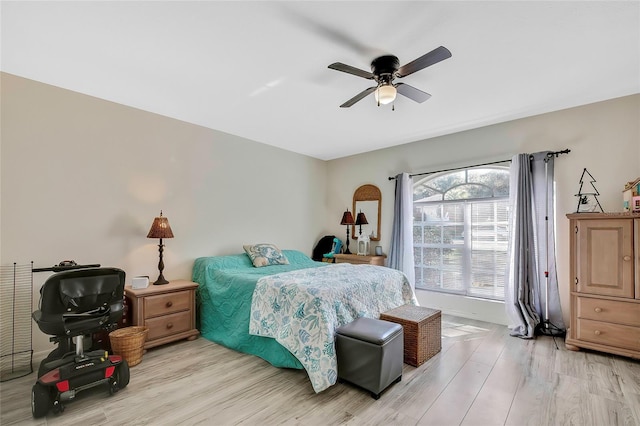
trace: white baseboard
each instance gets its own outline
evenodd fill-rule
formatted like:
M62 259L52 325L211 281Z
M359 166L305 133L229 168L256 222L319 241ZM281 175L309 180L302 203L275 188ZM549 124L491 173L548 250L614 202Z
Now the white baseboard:
M504 325L509 325L505 309L504 302L442 293L418 289L416 289L416 296L420 305L431 308L440 310L445 314L466 318L489 322Z

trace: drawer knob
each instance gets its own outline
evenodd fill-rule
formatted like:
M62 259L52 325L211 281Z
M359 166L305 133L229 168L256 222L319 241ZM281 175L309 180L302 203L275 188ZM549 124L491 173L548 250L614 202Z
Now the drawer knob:
M629 261L631 260L631 256L626 255L626 256L623 257L624 262L625 261Z
M173 304L172 301L168 301L167 303L166 301L166 307L168 308L172 307Z
M601 313L602 312L602 308L598 307L597 307L593 310L597 313Z
M171 323L167 323L166 328L169 329L173 328L173 324ZM596 333L599 334L599 331Z
M601 331L600 330L596 330L595 329L594 334L599 336L601 333Z

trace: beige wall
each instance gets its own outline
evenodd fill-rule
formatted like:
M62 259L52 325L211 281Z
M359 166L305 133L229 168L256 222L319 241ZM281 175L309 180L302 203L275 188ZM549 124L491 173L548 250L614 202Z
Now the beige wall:
M36 267L52 265L64 259L122 267L130 278L137 275L157 276L158 241L145 238L154 216L163 208L176 237L165 241L165 276L170 279L189 278L195 257L241 252L241 243L273 242L282 247L299 249L309 254L319 237L330 233L345 238L345 227L338 225L344 209L351 206L353 190L364 183L376 184L383 192L381 241L371 245L381 245L387 254L391 230L394 184L387 178L403 171L420 172L506 159L517 153L569 148L573 152L558 159L556 169L559 276L566 319L568 311L568 231L565 213L574 211L579 178L585 166L597 180L601 203L607 211L619 210L623 183L640 176L640 95L627 97L440 137L327 162L320 161L227 134L2 73L1 78L2 93L0 163L1 180L0 253L2 265L34 261ZM441 308L446 312L505 323L502 304L491 303L480 306L472 300L418 292L422 304ZM35 326L33 348L37 351L51 346ZM34 298L37 303L37 291L48 274L37 273L34 282Z
M272 242L283 248L298 249L310 255L314 244L326 232L323 228L327 210L326 189L326 162L314 159L223 133L2 73L1 215L1 265L33 261L36 267L51 266L65 259L119 267L127 272L127 283L135 275L150 275L154 281L158 274L158 240L147 239L146 235L155 216L163 209L176 238L164 240L164 274L167 279L190 278L193 261L197 257L241 252L243 243ZM37 352L50 345L35 326L34 348ZM49 273L35 273L34 298L37 304L38 289Z
M381 245L388 252L392 224L394 185L388 178L402 172L414 173L439 170L511 158L515 153L530 153L548 150L570 149L571 153L557 158L555 171L557 194L557 241L558 275L565 319L568 319L568 246L569 230L565 213L575 212L580 175L586 167L597 181L596 186L601 195L599 200L605 211L619 211L621 207L622 190L625 183L640 176L640 94L504 123L335 160L329 162L328 178L331 195L329 203L330 216L335 217L333 231L344 238L344 227L337 226L342 211L351 204L352 192L363 183L376 184L383 191ZM471 302L461 298L439 297L427 292L419 292L418 298L425 304L440 307L446 311L476 318L487 318L498 322L507 321L502 314L502 306L494 303L488 308L475 305L459 309Z

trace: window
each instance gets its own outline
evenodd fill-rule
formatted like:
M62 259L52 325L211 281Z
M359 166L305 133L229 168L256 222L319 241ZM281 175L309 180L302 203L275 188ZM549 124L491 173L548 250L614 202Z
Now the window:
M417 288L491 299L504 300L504 283L507 258L508 225L509 171L507 167L490 167L486 166L430 176L414 183L414 217L413 222L414 256Z

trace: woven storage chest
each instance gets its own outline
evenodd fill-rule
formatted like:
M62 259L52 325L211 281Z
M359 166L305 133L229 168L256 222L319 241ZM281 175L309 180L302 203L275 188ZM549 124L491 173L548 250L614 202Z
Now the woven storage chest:
M404 305L383 313L380 315L380 319L397 323L403 326L404 336L404 362L415 367L419 366L438 353L441 349L441 311L424 307L409 305Z

